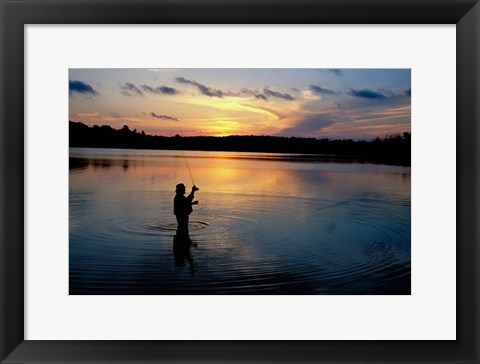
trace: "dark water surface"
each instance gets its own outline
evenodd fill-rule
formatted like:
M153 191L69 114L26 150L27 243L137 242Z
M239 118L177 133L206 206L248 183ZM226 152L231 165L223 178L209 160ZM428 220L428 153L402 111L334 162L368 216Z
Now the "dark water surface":
M404 167L367 164L327 163L321 159L296 155L223 152L160 151L70 148L69 206L70 210L70 294L410 294L411 188L410 168ZM179 243L175 237L176 221L172 211L175 185L182 181L190 191L192 183L187 164L200 191L195 194L199 202L190 218L190 244Z

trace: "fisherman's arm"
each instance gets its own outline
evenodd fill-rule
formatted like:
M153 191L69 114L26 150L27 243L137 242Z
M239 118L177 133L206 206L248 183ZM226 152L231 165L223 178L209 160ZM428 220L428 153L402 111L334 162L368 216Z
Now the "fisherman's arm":
M195 186L193 186L191 192L186 198L188 202L194 204L198 204L198 202L194 203L192 203L192 202L194 198L194 192L198 190L199 189Z
M192 191L186 198L187 202L190 203L191 203L194 198L194 191Z
M190 194L187 198L188 203L190 203L190 205L197 205L198 203L198 201L192 201L194 197L193 195L193 191L191 194L192 197L189 200Z

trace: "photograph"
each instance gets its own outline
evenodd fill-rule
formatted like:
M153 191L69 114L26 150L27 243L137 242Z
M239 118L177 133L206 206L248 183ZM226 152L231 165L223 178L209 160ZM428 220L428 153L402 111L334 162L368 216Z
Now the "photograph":
M69 295L411 295L411 69L372 68L368 69L245 68L70 68L68 72L69 174Z

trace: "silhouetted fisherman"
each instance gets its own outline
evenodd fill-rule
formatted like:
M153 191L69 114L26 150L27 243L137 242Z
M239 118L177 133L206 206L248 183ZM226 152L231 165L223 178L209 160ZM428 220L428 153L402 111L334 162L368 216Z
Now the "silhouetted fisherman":
M188 228L189 220L189 216L193 211L192 205L198 204L198 201L193 201L194 197L194 192L200 190L195 186L193 186L191 192L188 196L184 196L186 192L185 185L182 183L176 185L176 194L174 200L174 213L176 217L178 225L177 228L177 235L182 236L188 236L189 231Z

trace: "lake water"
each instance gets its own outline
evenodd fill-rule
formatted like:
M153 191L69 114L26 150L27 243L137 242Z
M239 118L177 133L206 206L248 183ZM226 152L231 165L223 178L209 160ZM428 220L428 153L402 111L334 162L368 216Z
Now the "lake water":
M317 294L328 295L351 294L410 294L411 268L411 176L409 167L331 162L323 158L288 154L100 149L70 148L69 204L70 224L69 244L70 294ZM192 186L192 177L200 189L195 195L199 202L190 217L190 243L176 240L176 220L173 214L173 201L176 183L184 182L189 192Z

